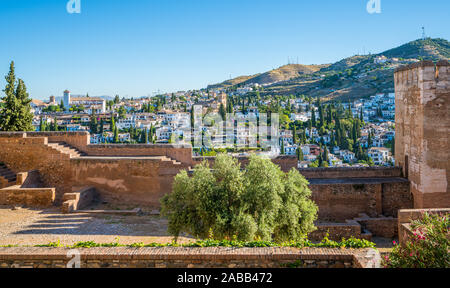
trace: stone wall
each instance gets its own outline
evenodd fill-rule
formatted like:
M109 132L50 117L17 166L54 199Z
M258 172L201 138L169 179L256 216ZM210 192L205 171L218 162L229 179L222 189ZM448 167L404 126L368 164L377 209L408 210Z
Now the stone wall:
M166 193L170 193L173 178L180 170L189 168L188 164L178 163L168 158L160 157L98 157L76 158L71 159L69 155L48 147L49 137L38 137L39 134L35 133L29 138L26 133L10 133L0 132L0 161L4 162L13 171L22 171L39 170L43 184L47 187L54 187L56 192L56 202L61 203L63 194L72 192L72 188L83 186L93 186L99 191L101 197L113 203L143 205L159 208L159 198ZM56 132L56 136L50 137L54 142L56 137L61 141L68 143L83 142L79 139L87 137L82 132L80 137L77 132L74 137L79 140L70 141L71 133L62 133Z
M320 178L324 179L355 178L384 178L399 177L403 177L401 167L332 167L326 168L322 167L320 168L302 168L298 169L300 173L308 179L313 179Z
M395 119L396 125L396 153L395 157L397 165L403 167L404 174L411 182L411 190L414 197L415 208L450 207L450 194L449 179L450 163L449 159L450 147L449 137L450 133L450 64L446 61L439 61L436 65L430 61L425 61L400 68L395 71L396 115Z
M397 217L397 209L405 209L412 208L413 204L411 195L409 191L409 183L401 178L369 178L365 179L363 178L345 179L309 179L312 193L312 198L319 207L319 219L329 221L342 221L358 217L361 212L373 217L380 215Z
M297 168L298 161L296 157L290 156L285 156L281 155L272 159L272 162L280 166L280 167L282 171L287 172L293 168ZM192 157L194 165L202 163L204 161L208 161L210 165L213 165L215 158L214 156L195 156L197 157ZM241 165L243 167L247 166L249 163L249 157L241 156L240 157L236 157L238 161Z
M191 146L182 145L160 144L105 144L107 145L99 144L97 145L88 145L80 150L86 153L90 156L115 156L113 157L122 156L166 156L185 164L192 165L192 150Z
M77 186L90 186L95 187L103 200L110 203L152 207L156 209L160 207L159 199L164 195L171 192L173 179L182 169L187 169L188 167L182 164L175 164L171 161L162 161L158 159L148 158L103 158L90 157L85 159L72 159L70 168L71 180Z
M80 268L277 268L288 267L311 268L371 268L378 264L379 254L375 249L355 249L307 248L303 249L275 247L267 248L226 248L222 247L200 248L167 247L161 248L127 248L123 247L109 248L93 248L73 250L61 248L11 247L9 248L0 248L0 268L65 268L70 260L74 258L74 252L80 252Z

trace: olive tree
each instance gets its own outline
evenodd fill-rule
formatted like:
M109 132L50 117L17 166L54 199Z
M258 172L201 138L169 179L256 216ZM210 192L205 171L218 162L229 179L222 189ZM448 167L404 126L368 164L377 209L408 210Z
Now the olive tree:
M311 195L306 179L295 169L285 173L269 159L253 156L245 169L241 169L239 162L231 156L224 154L218 154L211 170L207 162L197 165L191 177L186 170L182 171L175 177L172 193L161 198L162 215L167 216L169 221L168 232L177 238L183 232L199 238L232 239L247 241L259 239L279 242L300 240L315 229L313 222L317 216L317 205L310 199Z

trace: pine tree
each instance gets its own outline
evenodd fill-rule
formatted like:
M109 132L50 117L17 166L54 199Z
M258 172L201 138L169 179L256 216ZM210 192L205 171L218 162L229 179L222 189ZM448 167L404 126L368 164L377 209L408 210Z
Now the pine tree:
M23 80L19 79L16 87L16 82L14 62L11 62L10 66L10 70L7 76L5 77L7 84L4 90L5 95L2 99L4 103L0 110L0 130L7 131L30 131L34 130L32 123L33 115L31 112L31 108L30 104L31 100L26 90L26 87Z

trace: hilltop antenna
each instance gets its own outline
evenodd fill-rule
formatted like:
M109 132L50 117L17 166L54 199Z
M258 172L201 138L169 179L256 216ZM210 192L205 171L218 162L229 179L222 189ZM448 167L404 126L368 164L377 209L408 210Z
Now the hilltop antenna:
M426 38L425 27L422 27L422 40L425 40Z

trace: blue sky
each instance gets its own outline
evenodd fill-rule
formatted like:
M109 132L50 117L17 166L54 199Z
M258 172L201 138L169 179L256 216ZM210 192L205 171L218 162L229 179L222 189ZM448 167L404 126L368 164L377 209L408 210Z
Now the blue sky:
M16 74L26 82L32 98L47 99L51 95L60 96L65 89L71 90L73 94L108 95L118 94L127 97L136 97L148 95L158 90L165 92L200 88L233 77L264 72L287 63L288 57L303 64L315 64L330 63L363 51L376 53L398 46L421 36L421 27L425 25L427 36L450 39L449 0L381 0L382 14L369 14L366 10L367 0L276 0L81 0L81 14L69 14L66 10L67 0L0 0L0 76L6 75L11 59L16 62ZM0 84L3 88L5 83L2 76Z

